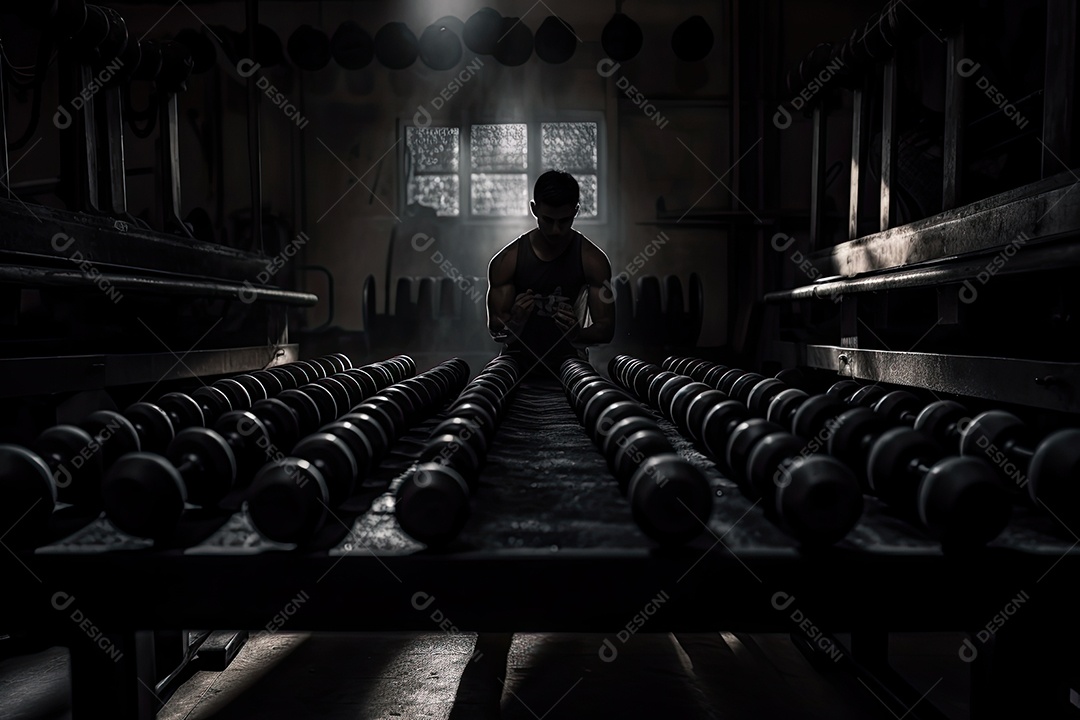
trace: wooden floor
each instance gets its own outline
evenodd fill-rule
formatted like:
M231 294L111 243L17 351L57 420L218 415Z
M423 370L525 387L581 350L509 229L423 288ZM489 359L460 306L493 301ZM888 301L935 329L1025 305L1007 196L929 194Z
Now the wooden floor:
M843 674L813 667L784 634L638 634L619 646L618 656L611 663L600 659L601 635L571 634L455 635L437 633L335 634L275 634L254 636L224 672L195 672L168 700L158 720L387 719L475 720L500 717L514 720L574 718L685 718L689 720L812 720L867 720L895 718L860 681ZM70 717L66 650L55 648L0 661L0 718L7 720L58 720ZM892 636L893 665L951 719L967 719L965 666L957 657L960 635Z

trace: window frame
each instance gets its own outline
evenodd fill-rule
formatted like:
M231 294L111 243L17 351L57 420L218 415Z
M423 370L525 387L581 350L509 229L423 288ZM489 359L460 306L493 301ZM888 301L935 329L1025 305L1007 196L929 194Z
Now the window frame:
M527 203L521 216L486 216L473 214L471 204L471 177L473 173L470 145L473 125L504 124L524 124L529 142L526 173L529 196L539 175L542 149L542 123L593 122L597 127L597 216L575 218L574 226L596 227L607 224L611 193L608 188L606 116L603 111L569 110L546 111L537 117L526 120L509 116L482 114L464 119L459 123L433 123L427 127L457 127L459 131L459 207L463 210L456 216L436 216L439 221L458 222L466 226L497 226L520 225L522 221L535 222ZM402 146L399 163L402 169L400 195L401 208L407 207L408 179L406 163L407 149L406 136L409 125L403 121L401 127Z

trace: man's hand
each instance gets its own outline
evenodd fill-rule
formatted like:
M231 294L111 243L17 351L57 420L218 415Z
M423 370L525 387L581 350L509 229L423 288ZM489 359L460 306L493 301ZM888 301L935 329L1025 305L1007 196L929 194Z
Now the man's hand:
M512 335L517 336L522 330L533 310L536 296L533 290L529 289L524 292L517 295L511 310L510 316L505 326L507 332Z
M581 330L581 327L575 314L573 306L564 302L557 305L555 314L552 317L558 326L569 340L573 341Z

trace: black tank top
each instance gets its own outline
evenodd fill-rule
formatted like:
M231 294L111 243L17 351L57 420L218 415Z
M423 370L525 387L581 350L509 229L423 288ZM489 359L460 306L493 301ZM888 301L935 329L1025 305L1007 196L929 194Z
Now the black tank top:
M533 310L519 335L519 339L507 343L504 353L515 356L524 371L534 366L540 360L557 373L562 362L568 358L588 359L585 351L575 347L564 338L564 332L552 317L559 302L575 305L587 285L582 256L583 235L576 232L565 250L557 257L549 261L541 260L533 250L528 233L517 239L517 257L513 283L517 294L529 289L539 295L534 302Z

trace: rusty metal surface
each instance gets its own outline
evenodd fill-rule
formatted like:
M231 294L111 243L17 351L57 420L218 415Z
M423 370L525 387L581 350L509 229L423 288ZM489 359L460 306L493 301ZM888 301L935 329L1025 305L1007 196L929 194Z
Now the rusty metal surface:
M1059 269L1080 264L1080 245L1075 238L1037 242L1026 242L1021 246L1011 245L1013 252L1006 263L994 264L994 256L984 253L940 263L912 268L905 268L868 276L848 278L829 277L810 284L791 289L771 292L764 295L764 301L774 303L830 298L842 295L955 284L978 278L981 272L1004 276Z
M1066 171L1046 180L933 216L929 218L842 243L814 255L812 259L820 275L849 277L868 272L902 268L918 263L941 260L968 253L993 250L1006 245L1024 233L1032 241L1080 232L1080 192L1074 192L1077 176L1074 171Z
M1032 361L1012 358L858 349L827 345L794 346L792 354L797 358L796 364L835 371L841 376L877 382L927 389L937 392L980 398L1000 403L1012 403L1073 413L1080 412L1080 364Z

